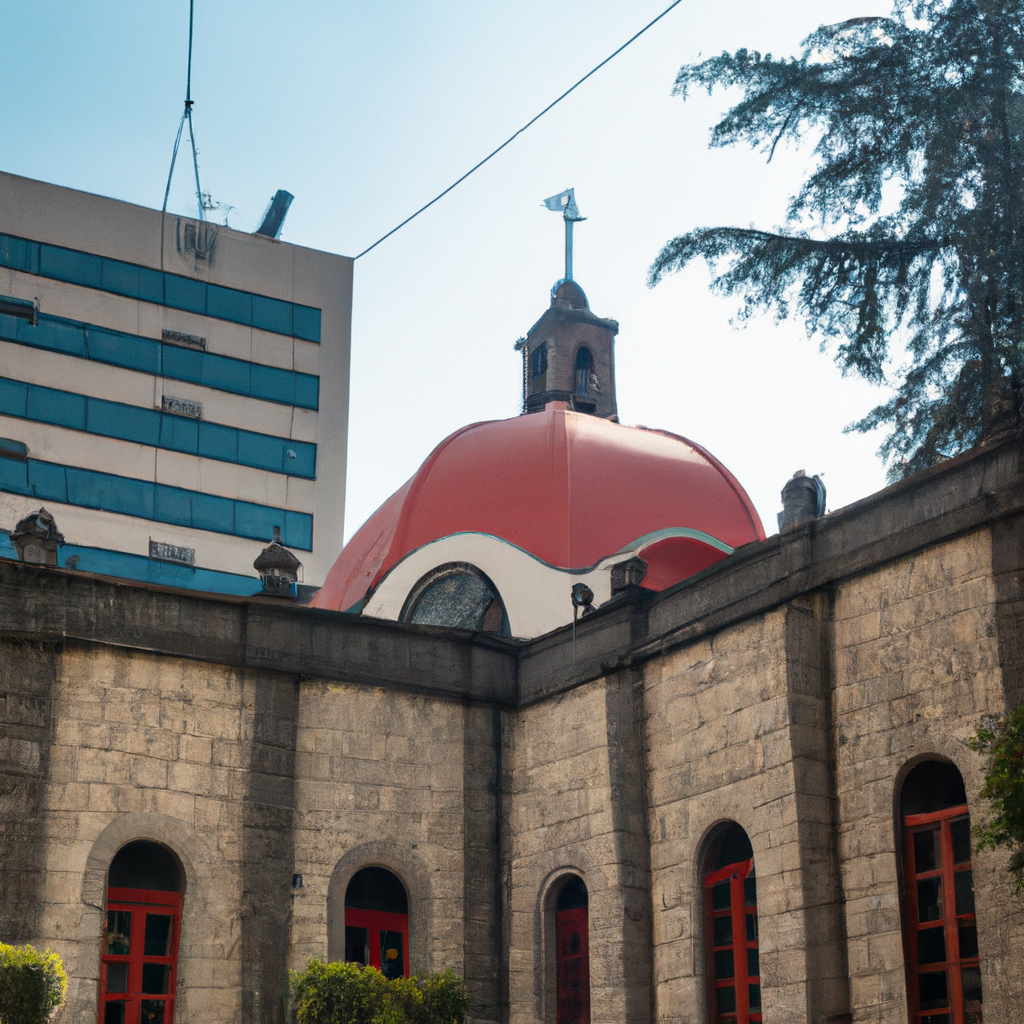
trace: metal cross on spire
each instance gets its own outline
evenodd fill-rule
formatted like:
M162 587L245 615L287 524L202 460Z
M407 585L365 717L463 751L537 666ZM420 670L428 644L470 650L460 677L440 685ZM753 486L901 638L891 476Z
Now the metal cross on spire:
M573 187L546 199L542 203L548 210L562 212L565 225L565 280L573 281L573 224L588 219L580 216L575 200Z

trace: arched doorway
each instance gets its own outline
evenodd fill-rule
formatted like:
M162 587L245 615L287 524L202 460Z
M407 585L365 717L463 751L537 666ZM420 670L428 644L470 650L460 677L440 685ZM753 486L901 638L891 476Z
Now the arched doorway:
M108 874L107 907L107 925L102 947L99 1010L99 1024L173 1024L176 977L182 903L182 872L174 855L165 847L153 842L140 840L128 843L113 857Z
M589 919L589 900L587 887L581 878L571 874L560 887L555 903L555 962L556 1024L590 1024Z
M367 867L356 872L348 883L345 899L345 960L378 968L387 978L408 977L408 903L406 891L400 880L391 872L379 867Z
M982 1024L982 997L971 856L971 828L963 777L954 765L941 761L926 761L916 766L906 778L901 791L901 806L904 891L904 943L907 955L908 1003L913 1024Z
M705 856L703 875L705 898L705 939L709 1003L709 1020L718 1024L757 1024L762 1021L760 987L756 883L752 847L744 830L737 823L728 823L714 835Z

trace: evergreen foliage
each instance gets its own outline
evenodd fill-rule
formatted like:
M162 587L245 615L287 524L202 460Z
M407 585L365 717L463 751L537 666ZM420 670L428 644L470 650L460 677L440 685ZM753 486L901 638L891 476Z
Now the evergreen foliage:
M844 370L893 387L895 395L848 429L866 431L885 424L893 430L880 449L894 479L976 444L997 417L998 399L1024 379L1024 21L1024 0L896 0L892 17L859 18L820 28L805 40L800 57L777 59L745 49L681 68L674 90L685 97L692 87L739 89L743 97L712 130L712 147L744 142L772 157L779 143L817 138L814 168L790 202L785 229L700 228L668 241L650 268L649 284L701 257L713 271L713 290L742 298L740 318L771 309L779 320L796 313ZM894 336L906 345L910 361L887 378L885 366Z
M0 1024L44 1024L56 1008L64 1004L67 985L67 978L60 956L48 950L41 953L29 944L19 947L0 943Z
M437 975L388 979L377 969L356 964L339 962L328 963L311 958L304 973L292 972L291 979L298 1024L463 1024L470 1004L464 983L452 970Z
M985 774L985 784L979 795L990 802L991 820L974 827L978 849L1004 847L1010 851L1009 869L1014 881L1014 889L1017 894L1024 894L1024 702L1004 716L992 716L983 720L971 742L972 749L988 755Z

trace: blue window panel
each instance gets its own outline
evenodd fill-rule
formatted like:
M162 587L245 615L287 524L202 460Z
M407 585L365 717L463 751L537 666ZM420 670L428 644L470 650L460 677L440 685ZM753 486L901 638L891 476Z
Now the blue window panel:
M210 284L207 288L207 315L247 325L251 324L251 297L249 293Z
M102 260L98 257L85 253L46 244L40 244L40 275L93 288L101 288L101 274Z
M198 420L178 415L168 414L162 414L161 419L159 447L194 455L198 454Z
M286 453L288 449L295 453L295 459L286 456L283 471L291 475L314 479L316 470L316 445L305 442L285 441Z
M7 235L0 235L0 265L25 272L32 273L39 273L39 244L23 239Z
M155 485L155 501L154 518L159 521L185 526L192 526L192 493L186 490L163 485Z
M304 550L312 550L312 539L313 517L309 514L292 511L285 511L286 522L283 532L284 543L288 546Z
M143 267L138 267L138 298L145 301L162 304L164 300L164 274L159 271Z
M235 501L235 534L268 543L273 537L273 526L280 526L284 534L286 511L241 501Z
M134 265L111 259L102 259L102 286L104 290L117 294L137 298L139 291L139 267Z
M30 495L28 480L28 462L6 459L0 459L0 490L11 493Z
M29 419L84 431L86 425L86 400L84 396L29 384L28 390L27 415Z
M160 374L160 347L157 342L139 337L93 327L89 327L87 331L88 358L152 374Z
M22 417L27 416L27 384L0 377L0 412L6 415Z
M217 496L192 492L191 496L192 506L192 520L191 525L195 528L224 533L234 533L234 502L230 499Z
M203 353L172 345L162 344L160 348L160 354L163 376L171 377L182 380L196 382L201 382L203 375L204 357Z
M302 339L319 343L321 339L321 309L295 304L293 308L293 330L294 336Z
M209 422L199 421L198 455L206 457L231 462L238 462L238 430Z
M68 500L74 504L150 519L154 519L155 485L149 482L124 477L67 467Z
M318 409L318 400L319 378L312 375L301 373L295 373L295 387L293 403L297 406L310 409Z
M245 465L276 472L287 472L284 466L286 441L280 438L244 431L237 431L238 463Z
M251 364L245 361L217 355L207 354L203 356L201 383L214 388L246 395L250 394L250 374Z
M252 326L277 333L292 335L292 303L257 295L252 295Z
M251 366L251 394L255 397L266 398L274 401L291 404L293 400L295 387L294 382L295 374L289 371L254 363Z
M0 331L5 338L23 344L82 357L86 354L84 331L80 325L40 316L36 328L23 321L10 333L7 329L7 317L2 318L3 322L0 326Z
M167 306L206 315L206 283L171 274L166 274L164 280L164 300Z
M85 429L92 433L118 438L146 445L159 446L160 440L160 424L161 414L154 410L93 398L88 398L87 419Z
M64 502L68 502L68 483L65 467L30 459L27 464L28 472L28 489L31 494L42 499Z

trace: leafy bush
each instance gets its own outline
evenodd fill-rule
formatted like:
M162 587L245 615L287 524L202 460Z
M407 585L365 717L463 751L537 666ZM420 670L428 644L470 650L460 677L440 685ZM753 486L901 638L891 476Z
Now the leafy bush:
M446 971L438 975L395 979L388 979L377 969L352 963L327 963L311 958L304 973L292 972L291 979L298 1024L463 1024L470 1003L464 983L453 971Z
M985 783L979 795L990 802L991 819L974 827L978 849L1005 847L1010 851L1009 869L1014 881L1014 892L1024 895L1024 703L1018 705L1005 716L985 716L970 743L973 749L988 756L985 773Z
M44 1024L56 1008L64 1004L67 985L67 978L60 956L48 950L41 953L29 944L17 947L0 943L0 1024Z

